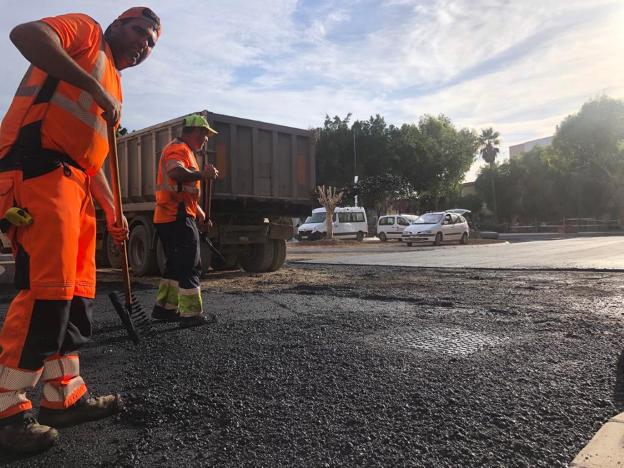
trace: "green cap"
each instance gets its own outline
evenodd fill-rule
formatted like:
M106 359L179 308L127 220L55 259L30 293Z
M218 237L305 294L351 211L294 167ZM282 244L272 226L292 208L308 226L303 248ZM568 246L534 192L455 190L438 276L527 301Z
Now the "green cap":
M197 114L193 114L188 116L184 118L183 126L188 127L195 127L206 128L210 132L214 134L218 134L218 132L211 127L206 119L201 115Z

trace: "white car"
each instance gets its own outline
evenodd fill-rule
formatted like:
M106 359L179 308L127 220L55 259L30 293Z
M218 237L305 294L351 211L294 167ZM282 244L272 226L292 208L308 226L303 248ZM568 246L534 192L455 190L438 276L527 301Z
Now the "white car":
M470 229L466 220L463 216L450 212L435 212L433 213L427 213L421 216L413 223L404 230L402 236L403 241L410 247L412 243L431 242L435 245L439 245L445 241L457 241L462 244L467 244L469 236Z
M368 233L368 227L366 213L364 207L336 207L333 218L333 234L336 238L345 239L352 238L361 242ZM307 219L305 223L298 227L297 236L297 240L317 240L325 238L327 229L326 220L326 212L325 208L317 208L312 211L312 216Z
M401 241L401 237L403 230L418 218L418 215L403 214L401 215L390 215L380 216L377 223L377 236L380 240L385 242L389 239L397 239Z

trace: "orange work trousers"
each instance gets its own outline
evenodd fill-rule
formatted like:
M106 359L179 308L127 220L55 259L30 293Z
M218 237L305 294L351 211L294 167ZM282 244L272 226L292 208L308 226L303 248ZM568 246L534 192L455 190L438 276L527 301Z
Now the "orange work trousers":
M16 263L15 284L20 291L10 305L0 335L0 424L7 424L33 407L25 393L35 386L40 378L45 382L41 406L56 409L67 409L87 393L86 386L80 375L77 351L91 336L91 317L95 292L95 250L96 230L95 211L90 192L90 179L84 172L67 164L61 164L56 168L43 174L30 175L25 171L0 172L0 211L6 210L9 194L17 206L26 209L33 219L32 225L10 230Z

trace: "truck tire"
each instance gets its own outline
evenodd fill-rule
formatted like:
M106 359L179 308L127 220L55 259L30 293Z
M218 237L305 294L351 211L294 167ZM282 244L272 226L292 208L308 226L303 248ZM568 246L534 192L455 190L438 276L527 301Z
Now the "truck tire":
M210 264L213 270L218 271L222 271L229 270L238 269L238 255L235 253L224 253L225 261L224 261L216 255L212 256ZM215 247L218 249L220 247Z
M153 231L141 221L133 226L130 232L128 244L128 260L134 276L143 276L155 274L158 270L158 266L155 252L150 248L153 237Z
M246 250L239 256L239 262L244 271L256 273L267 272L271 267L274 256L274 245L271 241L261 244L250 244Z
M119 250L111 237L107 231L104 236L104 254L107 261L111 268L117 269L121 268L121 255Z
M286 257L286 241L280 239L272 240L273 244L274 252L272 261L268 271L273 272L279 270L283 265L285 261Z

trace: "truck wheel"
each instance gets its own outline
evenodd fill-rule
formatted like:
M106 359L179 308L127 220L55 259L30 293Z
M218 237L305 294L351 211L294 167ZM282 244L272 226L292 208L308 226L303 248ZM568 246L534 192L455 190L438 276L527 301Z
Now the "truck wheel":
M214 271L219 271L230 270L234 269L238 269L238 256L234 253L224 253L225 263L222 259L215 255L212 256L210 265Z
M271 241L261 244L249 244L247 250L240 255L239 260L241 266L245 271L257 273L270 271L269 270L273 261L274 253L274 245Z
M268 271L272 272L276 271L280 269L284 263L286 258L286 242L281 239L271 240L273 244L274 249L274 253L272 261L270 267Z
M111 267L117 269L121 268L121 255L119 250L113 240L111 236L106 232L104 236L104 253L108 263Z
M360 231L359 231L356 236L356 240L359 242L362 242L364 238L364 232Z
M134 275L139 276L144 276L154 274L159 270L155 253L149 248L152 241L153 235L145 224L140 223L135 225L131 230L128 245L128 259Z

